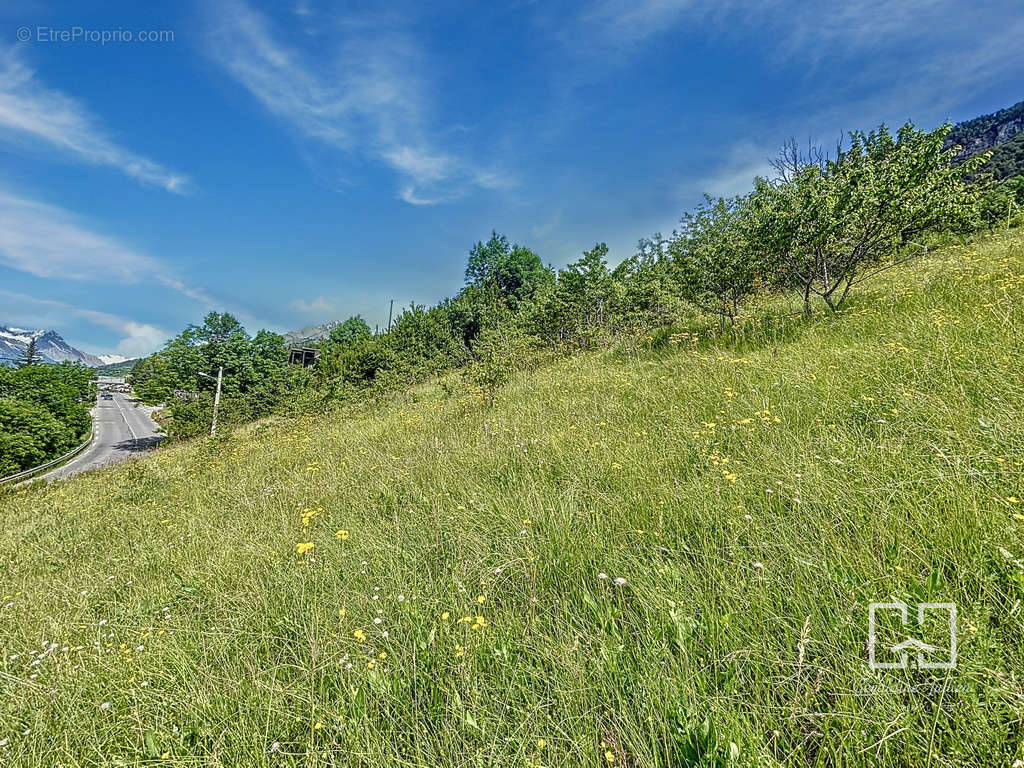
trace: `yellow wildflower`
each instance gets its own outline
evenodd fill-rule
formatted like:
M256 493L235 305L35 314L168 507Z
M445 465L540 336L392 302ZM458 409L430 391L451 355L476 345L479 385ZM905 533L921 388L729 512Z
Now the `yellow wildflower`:
M335 534L335 538L342 541L347 540L349 536L349 531L346 529L339 529Z
M300 542L296 544L296 551L299 555L303 555L314 549L316 543L312 542Z

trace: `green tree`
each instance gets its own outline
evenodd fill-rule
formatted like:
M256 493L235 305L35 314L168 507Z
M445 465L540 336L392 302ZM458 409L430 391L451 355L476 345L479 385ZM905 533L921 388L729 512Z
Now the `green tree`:
M355 341L369 338L373 335L369 326L361 316L357 315L349 318L339 325L332 329L329 336L331 341L337 344L347 344Z
M421 375L436 374L464 363L467 357L465 345L454 333L448 316L443 306L428 309L414 303L399 315L390 332L383 337L382 341L394 354L393 371L408 380L412 380Z
M223 367L221 411L217 417L226 423L260 418L283 406L309 383L310 374L289 370L283 337L263 329L250 338L241 323L229 313L210 312L201 325L190 325L155 354L135 364L129 377L141 399L149 403L168 403L172 434L177 437L201 434L209 427L216 374Z
M539 257L530 249L517 245L511 245L505 236L493 232L487 243L479 242L470 250L465 276L467 285L478 286L511 309L515 309L519 303L532 297L538 288L553 279L553 272L544 266Z
M579 346L593 346L609 328L610 313L620 288L609 271L607 262L608 246L604 243L599 243L589 251L584 252L581 258L559 271L557 288L554 299L556 304L563 336Z
M0 476L4 476L37 466L73 447L68 440L68 429L41 405L0 396Z
M30 337L25 350L21 358L17 363L18 367L23 368L40 364L42 360L41 356L37 353L36 346L36 337Z
M487 325L472 345L472 359L464 370L464 375L470 382L479 387L486 399L489 407L493 407L496 394L499 388L509 381L520 363L522 355L525 350L525 339L510 318L506 317L504 323L497 319Z
M612 281L622 288L615 292L616 298L612 312L612 320L617 329L634 333L668 325L681 314L683 307L669 249L672 240L666 240L658 233L652 238L641 239L635 254L619 264L611 273Z
M989 181L982 183L982 189L979 195L978 211L981 222L990 229L1017 225L1024 219L1024 176L1017 176L1001 182Z
M159 353L139 360L134 364L127 377L127 381L133 388L137 397L144 402L152 404L168 402L178 384L178 380L172 369L170 360L168 355Z
M20 368L0 368L0 476L30 468L67 451L79 444L88 432L90 421L89 408L95 398L90 369L74 363L64 363L57 365L30 365Z
M723 330L726 319L733 322L742 304L756 293L760 280L761 265L757 250L751 245L746 216L746 199L738 197L713 199L707 196L705 204L682 218L682 232L669 246L678 281L684 298L704 311L719 316Z
M959 165L952 164L957 148L942 149L949 125L924 133L908 122L893 136L884 125L871 133L852 132L849 149L840 149L834 159L815 159L792 168L790 173L773 183L758 178L750 202L751 237L767 250L780 283L801 290L806 314L811 312L811 296L819 296L832 311L841 308L853 287L893 264L892 259L923 232L940 227L965 228L975 215L977 192L964 178L988 158L984 154Z

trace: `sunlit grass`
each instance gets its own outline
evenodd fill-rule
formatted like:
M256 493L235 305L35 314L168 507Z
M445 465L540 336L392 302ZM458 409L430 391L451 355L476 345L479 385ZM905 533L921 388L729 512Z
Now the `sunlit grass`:
M839 316L748 325L733 341L678 338L664 350L581 354L516 378L487 410L478 395L425 386L396 403L247 427L226 440L170 446L150 458L0 499L0 764L33 765L673 766L693 764L1008 765L1024 757L1024 561L1024 366L1021 349L1024 237L1019 232L950 248L877 279ZM886 599L954 601L959 608L959 664L954 672L876 672L867 668L867 603Z

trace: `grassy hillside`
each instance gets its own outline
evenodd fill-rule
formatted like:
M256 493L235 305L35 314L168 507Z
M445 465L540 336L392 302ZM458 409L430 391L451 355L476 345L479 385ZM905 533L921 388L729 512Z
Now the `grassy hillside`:
M249 428L223 441L177 445L134 463L0 498L0 761L15 765L675 766L682 765L1008 765L1024 757L1024 487L1024 365L1021 355L1024 237L1018 233L950 248L876 280L840 315L763 326L729 342L680 334L661 352L584 354L515 379L489 411L473 392L444 397L440 388L422 390L391 406ZM953 672L872 671L867 664L868 603L887 599L957 603L960 659Z

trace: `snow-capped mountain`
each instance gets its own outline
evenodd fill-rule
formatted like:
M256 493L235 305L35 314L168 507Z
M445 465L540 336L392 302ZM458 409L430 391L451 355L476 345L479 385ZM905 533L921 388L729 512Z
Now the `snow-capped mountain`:
M79 362L91 368L105 363L101 357L83 352L69 345L55 330L31 330L5 326L0 326L0 364L13 365L24 353L30 340L34 338L36 343L36 353L46 362L57 363L66 361ZM119 356L107 356L113 358Z
M131 359L131 358L116 354L107 354L105 355L99 355L98 358L104 365L108 365L125 362Z

